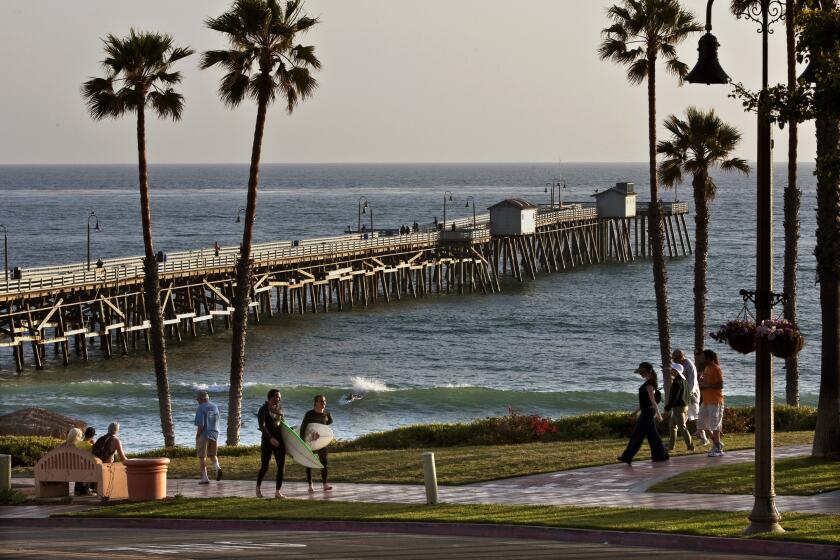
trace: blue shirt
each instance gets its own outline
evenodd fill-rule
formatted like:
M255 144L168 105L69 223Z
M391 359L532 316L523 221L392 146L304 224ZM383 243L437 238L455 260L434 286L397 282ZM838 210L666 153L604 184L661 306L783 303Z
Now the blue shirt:
M195 425L204 428L200 436L216 441L219 435L218 425L219 421L219 410L216 404L208 401L203 403L199 404L195 418Z

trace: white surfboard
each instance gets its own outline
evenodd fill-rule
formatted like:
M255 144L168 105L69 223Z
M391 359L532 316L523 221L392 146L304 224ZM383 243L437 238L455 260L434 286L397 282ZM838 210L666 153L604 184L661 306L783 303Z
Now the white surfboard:
M316 454L312 450L299 436L296 430L286 424L281 422L282 432L282 437L287 454L293 458L296 463L308 468L322 469L324 468Z
M332 429L326 425L318 423L311 423L307 425L303 439L313 451L317 451L327 446L335 439L335 435Z

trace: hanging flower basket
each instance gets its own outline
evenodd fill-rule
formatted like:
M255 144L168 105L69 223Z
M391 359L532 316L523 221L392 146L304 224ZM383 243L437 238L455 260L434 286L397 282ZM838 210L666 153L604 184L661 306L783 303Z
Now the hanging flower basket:
M775 357L785 359L794 356L804 347L805 341L803 337L794 324L789 321L782 319L772 319L763 321L757 328L757 335L767 339L768 347L771 354Z
M755 351L756 347L756 325L754 321L746 319L731 320L724 324L715 332L710 333L710 337L720 343L727 342L732 349L743 354L748 354Z

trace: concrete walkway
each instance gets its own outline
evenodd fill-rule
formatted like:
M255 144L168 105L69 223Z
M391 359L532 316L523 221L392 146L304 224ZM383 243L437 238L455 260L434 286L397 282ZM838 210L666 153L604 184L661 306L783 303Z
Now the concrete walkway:
M656 482L683 472L718 465L754 461L754 450L729 451L723 458L709 458L702 454L676 457L665 463L635 462L632 466L616 464L453 487L440 486L439 493L440 502L468 504L529 504L538 505L667 508L692 510L703 509L731 511L749 511L754 503L752 495L661 494L645 493L646 489ZM304 482L286 482L282 489L287 498L346 501L406 503L425 503L424 487L419 485L333 483L331 492L316 491L310 495ZM236 496L254 497L254 482L229 480L199 486L196 480L169 479L168 494L196 498ZM777 496L777 506L781 512L789 511L840 514L840 491L814 496ZM74 499L75 504L56 504L0 508L0 518L45 517L53 513L98 504L97 499ZM776 449L776 458L808 455L811 446L789 446ZM273 497L273 481L267 479L262 486L264 495ZM15 479L16 483L32 483L32 479Z

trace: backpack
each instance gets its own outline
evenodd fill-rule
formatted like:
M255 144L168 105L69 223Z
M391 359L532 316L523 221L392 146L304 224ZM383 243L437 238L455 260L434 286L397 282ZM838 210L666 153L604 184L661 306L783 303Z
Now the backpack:
M113 436L110 434L108 434L97 439L97 440L93 445L91 449L91 453L96 457L103 461L103 462L108 460L108 455L107 451L108 447L108 444Z

